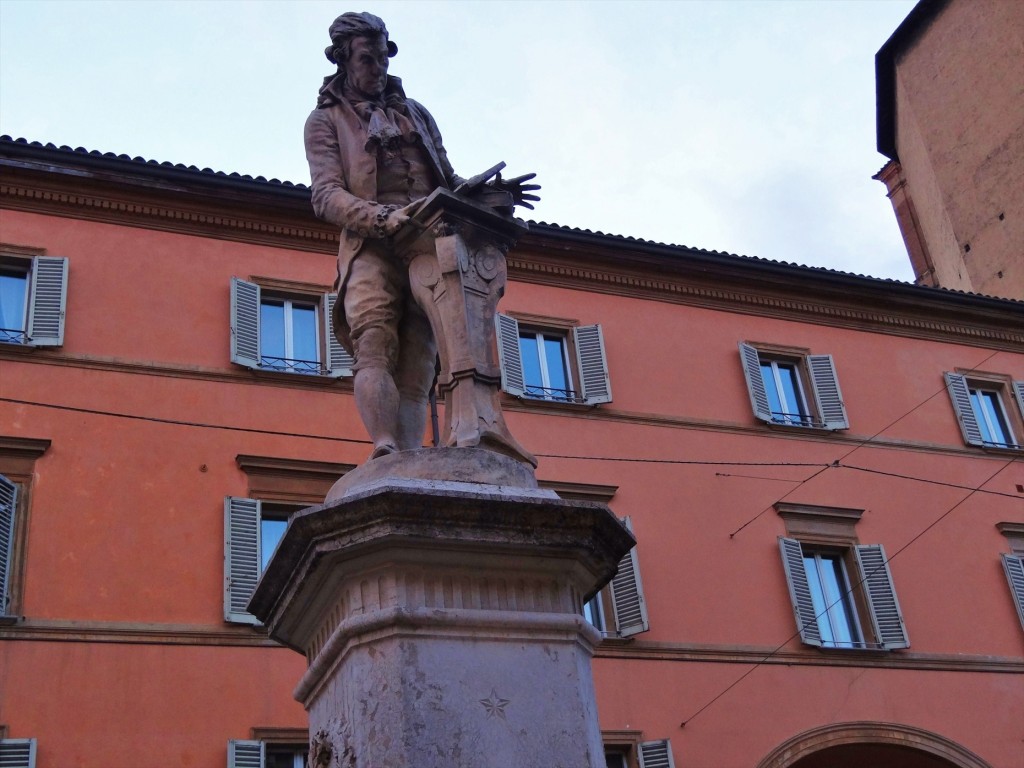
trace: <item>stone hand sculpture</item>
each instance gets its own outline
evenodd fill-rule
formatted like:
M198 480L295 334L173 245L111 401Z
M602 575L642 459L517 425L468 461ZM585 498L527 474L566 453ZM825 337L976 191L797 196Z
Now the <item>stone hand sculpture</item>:
M504 163L468 181L453 172L434 118L420 103L406 97L399 79L388 74L389 61L398 51L380 17L365 13L343 13L329 28L331 43L324 52L338 70L323 81L317 104L305 123L305 147L311 173L312 201L316 215L341 229L336 288L339 296L331 323L338 340L355 358L354 390L357 408L373 442L372 458L421 446L426 425L428 396L434 380L438 348L433 325L410 285L409 266L419 253L433 250L431 237L417 237L413 250L400 253L395 244L401 232L424 227L412 218L423 202L436 189L451 190L508 218L518 204L532 209L539 185L529 183L535 174L505 179L499 174Z

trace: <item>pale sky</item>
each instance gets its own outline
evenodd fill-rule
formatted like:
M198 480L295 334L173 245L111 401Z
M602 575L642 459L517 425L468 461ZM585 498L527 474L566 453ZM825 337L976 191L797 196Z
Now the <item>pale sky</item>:
M368 10L382 17L400 50L389 70L435 115L456 171L468 177L504 159L508 175L536 171L543 200L523 218L613 234L902 280L914 277L883 184L871 179L886 160L875 151L874 54L914 6L914 0L664 0L653 2L367 0L354 5L318 0L113 0L0 0L0 133L19 138L308 184L301 130L323 77L333 70L323 54L330 22L345 10Z

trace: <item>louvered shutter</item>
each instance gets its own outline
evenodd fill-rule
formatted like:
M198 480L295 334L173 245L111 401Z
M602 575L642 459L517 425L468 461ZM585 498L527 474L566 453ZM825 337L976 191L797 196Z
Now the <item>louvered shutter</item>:
M838 381L833 359L831 355L808 355L806 359L810 373L810 377L822 419L824 427L828 429L845 429L849 427L847 414Z
M947 388L965 440L967 444L980 446L985 443L970 399L970 395L966 377L955 373L947 372L944 374L947 384Z
M1021 411L1022 416L1024 416L1024 382L1020 381L1013 381L1013 387L1018 405ZM1024 435L1022 435L1018 441L1020 443L1024 443Z
M611 402L612 397L602 330L600 325L580 326L573 329L577 361L580 378L581 395L585 402L590 405Z
M615 626L619 636L628 637L649 630L649 619L643 591L636 547L634 546L622 559L618 565L618 570L610 584ZM633 531L630 517L626 517L623 522L629 531Z
M231 282L231 315L230 319L231 335L231 362L252 368L260 368L260 287L256 284L232 277Z
M337 339L333 330L332 315L338 298L338 294L325 294L323 298L324 316L324 326L326 357L325 366L328 370L331 377L351 376L353 374L352 367L355 359L348 353Z
M228 751L227 768L265 768L265 742L250 740L229 740L228 745Z
M261 501L245 498L225 497L225 597L224 614L227 621L241 623L258 624L258 619L247 611L247 606L259 579L261 566L260 557L260 527Z
M802 642L806 644L819 647L823 644L803 559L802 546L798 540L780 537L779 541L783 565L798 628Z
M1 739L0 744L0 768L36 768L36 752L37 746L36 739Z
M910 644L897 598L887 560L882 545L856 545L854 549L877 640L886 649L908 648Z
M1024 626L1024 556L1007 554L1002 554L1003 565L1022 626Z
M29 298L28 320L26 332L28 344L34 346L59 346L63 344L65 321L68 263L68 259L61 257L45 257L39 256L32 259Z
M0 474L0 615L7 615L10 601L10 582L13 552L15 513L17 501L17 486L7 478Z
M497 342L501 372L501 386L504 391L515 396L523 396L525 392L525 387L519 339L518 321L514 318L507 315L497 314L496 319Z
M674 768L674 763L671 748L670 741L666 739L664 740L644 742L639 744L639 758L640 768Z
M769 423L773 421L766 389L761 371L758 351L753 347L742 342L739 345L742 365L748 388L755 417Z

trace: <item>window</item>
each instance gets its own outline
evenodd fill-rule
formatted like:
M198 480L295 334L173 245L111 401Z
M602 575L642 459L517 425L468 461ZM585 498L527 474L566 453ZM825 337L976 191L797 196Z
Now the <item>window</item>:
M1020 449L1024 428L1020 419L1024 413L1024 382L1012 381L1007 377L996 374L967 375L946 371L945 378L951 401L966 443L970 445L993 448ZM1016 400L1017 409L1008 408L1006 404L1012 398Z
M258 283L231 278L231 362L254 369L333 377L351 375L353 360L336 339L331 328L331 315L338 295L327 293L315 293L311 287L274 281L272 286L265 288Z
M59 346L63 344L65 318L68 259L61 257L36 256L31 258L0 257L0 343L16 344L30 346Z
M1024 524L1003 522L996 526L1009 541L1012 553L1000 555L1012 598L1023 628L1024 626Z
M611 401L611 391L601 325L577 326L570 323L541 319L546 325L500 314L496 317L502 389L517 397L555 402L593 405Z
M649 630L650 626L641 580L636 546L620 560L616 575L609 584L583 605L583 616L606 637L628 637ZM626 517L622 523L632 532L631 518Z
M227 768L306 768L308 748L305 744L278 744L261 740L231 740L228 744Z
M739 346L742 365L755 415L758 419L770 424L835 430L848 428L849 424L833 360L830 355L811 355L807 351L763 345L755 346L741 341Z
M669 739L646 741L642 740L642 731L624 730L622 731L601 731L605 749L605 761L607 768L674 768L671 746Z
M36 768L37 739L14 739L2 738L0 742L0 766L7 768Z
M257 624L259 620L247 611L247 606L260 577L282 537L286 528L289 515L299 508L294 505L273 504L250 498L225 497L225 619L231 622Z
M775 507L785 522L788 536L778 538L783 566L800 636L804 643L818 647L841 649L893 649L910 647L884 550L881 544L863 545L857 543L854 527L861 514L861 510L780 503Z
M321 503L334 483L354 465L246 455L236 457L237 465L247 476L250 498L228 497L224 499L225 531L224 615L226 621L256 625L259 621L246 609L258 581L285 531L289 516L299 509Z
M24 560L29 519L31 489L36 460L49 448L50 440L43 440L0 436L0 624L18 621L21 606Z

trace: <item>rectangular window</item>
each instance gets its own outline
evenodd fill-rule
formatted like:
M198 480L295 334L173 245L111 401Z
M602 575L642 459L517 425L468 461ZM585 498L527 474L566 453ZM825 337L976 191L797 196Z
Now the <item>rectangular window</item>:
M59 346L63 344L68 266L67 258L38 256L30 258L21 258L0 256L0 343L17 344L31 346Z
M828 648L869 648L892 649L909 647L909 642L884 550L881 545L854 545L844 549L836 547L818 547L795 539L780 537L779 541L784 569L801 639L805 644ZM870 628L871 636L866 636L865 627Z
M276 743L272 740L251 739L249 740L229 740L228 745L228 768L307 768L308 746L304 743ZM257 732L276 729L252 729Z
M841 554L810 551L805 549L803 555L804 568L810 589L814 609L823 647L854 648L864 645L853 603L853 593Z
M944 374L953 407L966 443L974 446L1017 450L1021 449L1024 436L1024 382L1016 382L997 374L983 374L977 377L948 371ZM1016 400L1016 409L1009 404Z
M28 285L29 274L27 269L0 265L0 342L21 344L26 342Z
M830 355L813 355L805 350L792 350L779 347L756 346L741 341L739 345L742 366L755 416L766 423L780 425L835 430L849 428L849 423L833 359Z
M275 291L257 283L231 278L231 362L258 370L336 377L351 375L353 359L337 340L331 327L331 314L337 299L337 294L302 295L301 291Z
M601 325L576 326L567 321L555 328L558 321L550 320L548 325L532 322L529 327L510 315L498 314L496 323L502 388L507 393L525 399L592 405L611 402L611 390Z
M619 563L617 572L610 583L582 606L583 617L606 637L628 637L649 630L650 626L640 573L637 548L633 547ZM620 522L632 533L632 521L627 517Z
M565 336L542 331L520 330L519 343L526 396L565 402L575 402L578 396L573 388L570 372L567 345Z
M298 505L274 504L254 499L234 497L225 497L225 620L240 623L258 624L257 619L246 609L260 577L284 534L290 514L297 509Z

